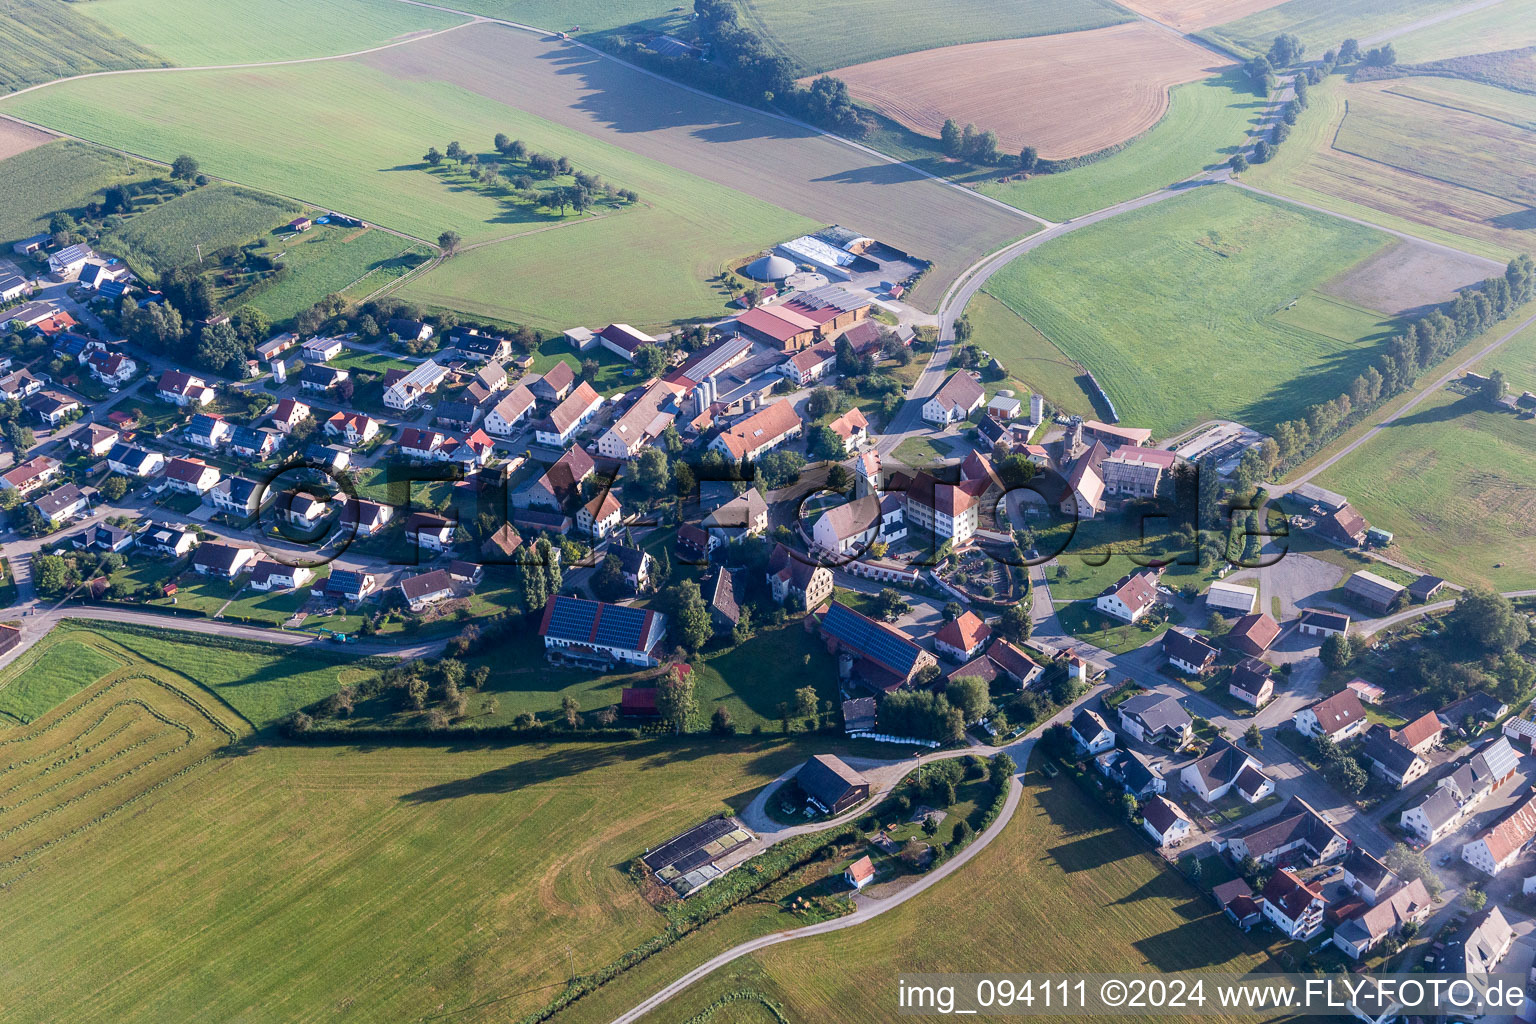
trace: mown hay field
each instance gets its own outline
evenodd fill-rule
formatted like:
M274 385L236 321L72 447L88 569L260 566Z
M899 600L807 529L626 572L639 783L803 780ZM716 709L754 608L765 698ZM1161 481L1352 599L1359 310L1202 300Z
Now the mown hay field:
M1463 0L1307 0L1290 0L1284 3L1208 29L1202 34L1213 41L1243 54L1266 53L1277 34L1293 33L1299 36L1306 47L1308 57L1320 57L1327 49L1337 47L1344 38L1366 39L1374 34L1439 15L1465 5Z
M975 186L983 193L1053 221L1062 221L1156 191L1221 165L1246 144L1247 134L1259 121L1266 106L1239 70L1230 70L1200 81L1178 86L1171 91L1169 111L1154 127L1115 153L1069 171L1010 180L975 179Z
M1207 896L1192 887L1148 849L1150 844L1065 776L1051 782L1031 771L1016 813L1004 830L959 873L873 922L829 935L796 940L751 955L704 979L643 1019L646 1024L683 1021L727 990L751 988L784 1005L791 1020L860 1024L889 1021L898 1015L895 990L898 977L921 972L1052 973L1072 974L1117 971L1146 974L1209 970L1242 973L1266 967L1268 956L1218 912ZM557 1024L594 1021L578 1012L556 1018Z
M438 30L468 21L462 16L393 0L261 0L260 4L237 0L92 0L69 5L106 29L127 38L177 66L197 66L305 58L346 53L428 31Z
M1353 505L1375 526L1394 533L1393 549L1400 557L1431 572L1471 584L1489 585L1501 590L1528 589L1536 575L1536 455L1531 422L1504 411L1492 412L1484 398L1446 391L1431 398L1408 415L1389 424L1378 435L1317 477L1319 485L1347 492ZM1532 372L1527 362L1524 377L1529 380Z
M1536 392L1536 328L1531 328L1522 332L1484 360L1475 370L1486 375L1496 368L1504 373L1508 387L1517 394L1524 391Z
M1356 85L1334 78L1310 93L1311 102L1288 141L1269 163L1251 166L1243 178L1256 186L1342 213L1500 261L1530 250L1536 237L1536 214L1521 203L1337 149L1332 141L1353 110L1357 90L1383 87L1382 83ZM1431 146L1454 144L1447 136L1436 141L1432 129L1438 114L1451 115L1457 111L1421 102L1426 122L1413 133ZM1503 90L1444 80L1415 78L1385 83L1396 91L1469 86L1498 93ZM1486 110L1500 117L1510 104L1506 101ZM1467 104L1479 103L1464 94L1457 102ZM1403 163L1413 163L1412 153L1402 153Z
M1414 63L1487 53L1536 45L1536 0L1503 0L1496 4L1405 34L1392 40L1399 63Z
M1055 408L1092 419L1098 416L1081 369L1036 329L1001 301L983 291L977 293L964 310L973 330L972 340L982 349L989 352L1003 364L1021 401L1025 400L1025 392L1040 392Z
M1060 237L1013 261L989 282L985 289L1028 321L1063 352L1092 369L1126 424L1150 428L1159 438L1210 417L1229 417L1264 431L1301 414L1307 405L1334 397L1378 355L1375 346L1391 326L1364 316L1376 329L1346 341L1284 319L1285 308L1383 247L1387 238L1373 230L1221 185L1206 186Z
M1207 77L1226 64L1208 51L1148 23L1134 22L1092 30L1040 37L973 43L922 51L843 68L838 73L854 97L917 133L936 139L946 119L996 131L1002 151L1016 153L1023 145L1032 145L1047 160L1076 157L1125 142L1153 127L1167 111L1171 87Z

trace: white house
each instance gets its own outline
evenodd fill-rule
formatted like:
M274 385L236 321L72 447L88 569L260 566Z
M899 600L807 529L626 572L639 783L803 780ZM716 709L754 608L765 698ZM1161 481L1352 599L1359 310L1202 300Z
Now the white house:
M1131 573L1121 578L1098 595L1095 600L1095 609L1127 623L1135 623L1157 604L1157 573L1149 569Z
M1322 735L1337 743L1363 733L1369 725L1364 709L1355 693L1347 688L1298 712L1293 717L1294 725L1302 735L1312 738Z
M923 420L940 426L964 420L984 402L985 392L979 380L967 370L956 370L924 404L922 408Z
M1180 773L1180 779L1184 787L1200 796L1206 803L1213 803L1228 794L1244 769L1257 767L1259 762L1245 751L1223 739L1216 739L1203 756L1183 766Z
M205 464L201 459L186 457L177 457L169 461L165 466L164 479L171 489L200 496L208 493L220 480L222 474L218 468Z
M1088 708L1080 708L1072 719L1071 732L1076 743L1090 755L1096 755L1113 748L1116 742L1116 735L1101 716Z
M1263 913L1282 933L1293 939L1309 940L1323 930L1326 904L1320 890L1304 882L1290 870L1282 868L1273 875L1262 891Z
M535 435L539 444L551 447L564 447L588 423L597 415L604 402L603 398L587 381L583 381L542 420L535 423Z
M314 577L313 569L303 566L289 566L271 559L264 558L257 561L253 567L249 583L252 588L261 591L270 591L274 589L294 589L307 585Z
M531 391L524 385L520 383L500 399L486 415L483 426L488 433L505 438L514 435L529 418L535 408L535 400Z
M1462 847L1462 859L1475 868L1494 877L1514 862L1536 834L1536 796L1530 796L1501 821Z
M391 385L384 392L384 402L387 407L398 412L409 411L426 395L434 391L447 375L448 370L431 359L427 359Z
M203 379L178 370L167 370L161 376L157 384L157 395L164 401L184 407L206 405L216 396Z
M1191 833L1192 822L1179 806L1162 795L1152 795L1142 807L1143 828L1160 848L1176 847Z
M823 512L812 527L812 541L817 549L832 555L859 554L878 536L881 524L880 500L873 495L867 495L851 502L830 508Z

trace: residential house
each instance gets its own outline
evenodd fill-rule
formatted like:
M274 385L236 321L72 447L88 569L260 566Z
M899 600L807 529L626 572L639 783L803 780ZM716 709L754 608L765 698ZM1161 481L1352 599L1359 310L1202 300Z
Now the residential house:
M919 673L930 666L937 668L936 660L898 629L865 616L834 600L820 619L821 635L830 653L852 658L854 675L870 690L890 692L910 684Z
M809 802L824 813L837 815L869 798L871 786L867 779L835 755L814 755L802 764L794 779Z
M529 480L512 493L509 500L514 507L520 509L541 509L553 512L561 512L573 506L579 501L583 483L596 472L593 458L584 449L573 445L539 477Z
M93 548L110 553L119 553L134 545L136 537L130 530L106 523L97 523L87 528L73 542L76 548Z
M108 466L112 471L131 478L143 478L155 475L165 464L165 457L160 453L125 443L120 443L113 446L107 456Z
M833 576L828 568L812 562L780 543L776 544L768 562L767 581L774 600L781 605L792 596L796 599L798 607L808 611L815 609L831 595L834 585Z
M435 552L447 551L452 547L456 525L454 521L433 513L417 511L411 514L407 519L405 525L406 538L420 548Z
M1180 779L1184 787L1197 795L1207 803L1215 803L1229 793L1241 773L1250 768L1257 769L1259 762L1250 754L1221 737L1212 742L1204 755L1183 766L1180 772Z
M649 667L657 665L667 624L666 616L656 610L635 608L555 594L547 601L539 631L547 652L592 664L629 664Z
M62 278L78 273L88 262L101 259L88 244L79 243L68 246L49 256L48 261L50 273Z
M1097 756L1095 760L1101 773L1115 782L1139 801L1145 800L1153 795L1166 793L1166 779L1151 761L1135 750L1111 749Z
M1373 856L1360 847L1353 847L1342 863L1344 884L1369 905L1376 905L1383 896L1401 884L1401 880L1388 868Z
M1337 743L1362 734L1370 724L1366 718L1364 709L1355 693L1347 688L1297 712L1293 717L1294 726L1301 734L1310 738L1324 736Z
M1153 795L1141 808L1144 830L1160 848L1177 847L1192 832L1192 824L1186 813L1176 804L1161 795Z
M312 410L309 405L295 398L284 398L277 404L270 424L284 434L288 434L298 425L312 416Z
M961 369L952 373L922 407L922 416L925 421L943 426L967 419L969 415L983 404L985 392L978 378L969 371Z
M1229 695L1257 709L1264 706L1273 697L1274 685L1270 665L1251 657L1242 660L1234 669L1228 680L1228 691Z
M643 448L655 442L676 419L677 409L672 386L662 381L655 381L649 385L619 418L599 436L597 444L599 454L612 459L625 460L633 458Z
M301 489L284 492L277 500L276 506L279 512L287 521L304 530L311 531L317 528L332 512L332 504L328 496Z
M396 448L400 455L406 458L418 461L443 461L442 447L447 438L443 433L430 429L414 427L406 427L401 430L396 442Z
M576 382L576 374L571 365L562 361L557 363L542 375L528 381L529 389L539 401L553 404L563 401L571 392Z
M1280 626L1268 613L1259 612L1249 614L1240 618L1233 624L1224 639L1229 646L1244 654L1256 657L1262 655L1274 643L1280 632Z
M34 500L31 504L43 518L55 524L64 522L87 508L89 504L89 497L73 483L66 483Z
M349 502L343 514L343 525L352 527L358 537L369 537L375 535L392 520L394 508L388 504L362 499L356 499ZM511 528L504 524L505 529Z
M41 423L49 427L56 427L81 409L80 402L68 395L52 390L45 390L27 399L23 407Z
M1391 732L1392 739L1417 754L1424 755L1439 744L1444 727L1435 713L1429 712L1404 726Z
M436 422L445 427L456 430L467 431L477 424L484 411L477 403L469 400L439 402L436 407L435 416Z
M578 528L598 542L603 539L622 524L622 507L617 497L611 489L604 488L577 511L576 521Z
M1350 622L1349 615L1314 609L1307 609L1302 612L1298 624L1299 631L1304 635L1325 637L1332 635L1347 634Z
M207 494L219 481L222 475L219 469L208 465L200 459L191 457L174 457L166 464L163 477L169 489L201 496Z
M232 454L253 459L263 459L276 452L281 435L276 431L269 428L254 429L245 425L233 428L228 438L229 450Z
M1070 730L1073 738L1079 747L1090 755L1098 755L1114 748L1116 743L1116 734L1098 713L1088 708L1080 707L1072 719Z
M1498 905L1488 905L1486 909L1469 920L1462 935L1448 942L1435 968L1438 972L1464 974L1491 974L1511 948L1514 938L1513 930Z
M814 550L830 555L855 557L866 549L877 537L881 523L879 498L869 495L825 510L816 521L811 530ZM750 493L757 493L753 488Z
M325 596L358 603L378 590L377 578L373 574L360 571L333 569L326 581L324 589Z
M192 417L184 431L184 438L188 443L210 451L215 450L229 441L233 430L232 426L220 416L214 414L198 413Z
M1162 650L1171 665L1187 675L1202 676L1213 667L1218 653L1205 639L1192 631L1175 628L1164 633L1162 640Z
M1259 903L1255 898L1251 888L1243 878L1235 878L1217 885L1211 891L1212 897L1223 911L1244 933L1263 918Z
M987 623L973 612L966 610L959 616L945 623L936 634L934 644L936 651L956 661L963 662L975 657L991 636L991 630Z
M461 329L450 335L449 343L464 359L475 362L483 362L500 369L500 363L508 358L512 351L512 343L508 338L482 333L476 329Z
M257 558L259 552L254 548L227 544L219 542L209 542L197 546L191 567L199 574L216 576L232 580Z
M1406 600L1406 587L1366 570L1361 570L1352 574L1344 583L1344 591L1350 599L1378 614L1385 614L1393 608L1400 598Z
M259 558L252 567L249 585L257 591L290 590L305 586L314 579L315 573L310 567L299 565L288 565L269 558Z
M121 439L121 435L116 429L98 424L89 424L82 430L76 431L70 438L70 446L77 450L81 450L98 457L107 455Z
M265 496L265 486L243 477L235 476L218 481L207 493L207 502L216 509L243 518L254 516L259 510Z
M697 525L685 522L679 525L677 533L677 547L679 555L688 564L707 564L712 554L725 543L718 536L703 529Z
M588 423L595 417L605 401L587 382L583 381L542 420L538 421L534 426L536 438L539 444L554 447L564 447Z
M729 459L737 462L752 461L769 451L801 435L803 426L799 416L786 399L768 405L724 430L709 444L709 448L725 454Z
M1403 829L1414 834L1426 844L1433 843L1456 830L1481 803L1513 778L1517 778L1518 756L1505 737L1500 737L1485 746L1449 775L1438 780L1436 787L1419 803L1403 811L1400 816L1400 824Z
M301 389L323 394L338 385L349 377L349 372L345 369L314 363L305 366L298 376L298 381Z
M1326 906L1320 887L1305 882L1290 870L1282 868L1273 874L1261 893L1263 914L1283 934L1292 939L1306 941L1321 933L1324 926L1324 913Z
M134 360L120 353L109 353L97 351L90 354L86 362L92 376L110 387L118 387L130 380L138 372L138 365Z
M1334 859L1346 853L1348 843L1333 825L1324 819L1300 797L1292 796L1276 817L1243 833L1225 840L1227 851L1235 863L1251 855L1262 865L1273 865L1292 854L1299 854L1304 862L1314 864Z
M841 439L845 452L851 452L867 441L869 423L862 410L857 407L852 407L829 423L828 427Z
M397 412L409 411L428 395L434 392L448 375L448 369L429 358L390 382L384 389L383 400L386 407Z
M535 408L535 401L532 391L520 382L498 401L496 405L486 414L483 426L486 431L495 436L505 438L514 436L528 420Z
M1136 623L1158 604L1157 586L1158 576L1154 570L1146 569L1127 574L1109 586L1095 598L1095 609L1123 622Z
M768 523L768 506L761 494L754 488L749 487L740 494L730 498L707 513L699 524L722 542L729 542L745 536L756 536L766 532Z
M35 456L0 475L0 491L12 490L24 495L41 487L58 476L62 465L58 460L45 456Z
M406 318L391 318L386 325L386 333L393 334L405 341L424 341L430 339L434 334L432 326L422 321Z
M35 394L46 386L46 382L26 369L22 369L0 378L0 399L11 401L21 401Z
M779 372L802 387L808 386L822 379L836 364L836 350L832 343L820 343L811 347L795 351L779 367Z
M1400 885L1386 898L1342 922L1333 932L1333 944L1353 959L1360 960L1389 936L1401 935L1405 926L1411 923L1416 926L1424 921L1432 910L1433 902L1422 880L1416 878L1405 885Z
M325 422L324 430L327 436L340 439L345 444L355 446L369 442L378 434L381 425L371 417L364 413L353 411L338 411Z
M183 407L198 407L208 404L215 397L213 389L202 379L182 371L169 370L162 373L157 384L157 396L162 400Z
M325 445L318 442L307 443L302 452L302 459L306 462L322 468L329 472L335 472L346 468L350 461L351 455L347 448L339 445Z
M1529 796L1498 823L1462 847L1462 859L1476 869L1494 877L1510 865L1536 836L1536 796Z
M627 585L638 593L649 585L655 561L645 550L624 544L614 544L609 547L609 553L614 555L618 559L623 577Z
M438 569L406 578L398 585L401 593L411 611L419 612L437 603L453 599L456 595L453 579L446 569Z
M1161 743L1176 748L1186 745L1193 737L1193 720L1175 697L1153 692L1134 695L1120 704L1118 710L1120 727L1135 739L1148 743Z
M1483 691L1476 691L1441 709L1437 714L1446 728L1460 733L1475 734L1479 729L1467 727L1469 723L1473 726L1482 726L1502 718L1509 710L1508 706ZM1505 725L1522 720L1516 717L1508 720Z

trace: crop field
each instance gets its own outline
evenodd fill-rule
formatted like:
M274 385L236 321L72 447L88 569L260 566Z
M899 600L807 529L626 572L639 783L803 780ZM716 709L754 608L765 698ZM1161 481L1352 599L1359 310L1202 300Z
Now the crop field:
M1284 2L1284 0L1127 0L1121 5L1185 33L1191 32L1267 10Z
M1413 63L1488 53L1536 44L1536 0L1502 0L1497 4L1410 32L1393 40L1399 63Z
M1338 150L1332 144L1358 89L1381 88L1383 83L1351 85L1333 78L1310 94L1311 103L1288 142L1271 162L1250 167L1243 177L1256 186L1503 262L1515 254L1530 250L1536 235L1536 216L1526 205ZM1394 90L1417 90L1474 84L1416 77L1387 83ZM1430 137L1426 126L1415 126L1415 135L1428 147L1446 146L1450 141ZM1486 108L1493 117L1501 116L1511 106L1508 101L1503 106ZM1432 120L1438 108L1421 102L1427 119ZM1482 104L1463 95L1460 102Z
M1386 87L1391 94L1503 122L1520 129L1536 132L1536 96L1473 81L1432 77L1417 77L1391 81Z
M1045 35L1095 28L1126 21L1124 10L1105 0L917 0L894 7L879 0L835 0L831 3L816 3L811 0L744 0L742 22L758 30L773 48L810 74L918 50L981 41Z
M1053 240L1011 263L988 283L985 289L1028 321L1063 352L1088 366L1106 388L1124 423L1149 428L1160 438L1207 417L1229 417L1264 431L1340 391L1376 357L1375 346L1387 327L1348 342L1284 321L1277 313L1383 247L1386 237L1366 228L1266 200L1227 186L1208 186Z
M108 250L123 257L140 275L152 277L199 260L198 246L204 255L267 235L300 212L298 203L232 186L208 185L129 217L104 245Z
M126 182L145 182L163 175L164 171L151 165L70 140L61 140L17 153L0 163L0 179L7 183L6 201L0 204L0 244L8 253L12 242L48 230L50 216L58 210L75 210L100 197L102 191L111 185Z
M1443 14L1465 4L1465 0L1290 0L1284 3L1207 30L1203 35L1219 44L1248 55L1266 52L1277 34L1289 32L1298 35L1306 47L1308 57L1320 57L1328 48L1337 46L1343 39L1352 37L1365 41L1374 34Z
M315 1020L337 1010L368 1020L416 1020L445 1013L474 1023L515 1019L557 994L569 973L594 969L662 930L666 920L647 903L622 867L645 849L714 813L740 807L761 787L826 743L742 742L732 747L661 740L621 745L364 748L265 747L214 761L125 817L103 826L88 858L61 856L42 863L8 890L7 932L15 948L0 966L0 1004L8 1021L119 1024L191 1019Z
M467 21L462 16L390 0L263 0L259 5L236 0L93 0L73 6L109 31L125 36L166 60L184 66L242 63L331 55L350 52L422 32L443 29Z
M57 138L46 132L24 125L8 121L0 121L0 161L43 145Z
M1134 22L1086 31L1039 37L973 43L927 50L848 67L838 72L854 97L922 135L937 139L946 118L996 131L1002 151L1015 153L1026 144L1035 146L1043 158L1058 159L1079 156L1119 144L1154 127L1168 109L1170 87L1208 77L1224 64L1208 51L1148 23Z
M1002 362L1014 384L1027 391L1039 391L1055 408L1092 419L1097 415L1081 369L1032 326L1011 309L985 292L978 292L966 306L965 313L973 328L973 342Z
M274 322L283 322L330 293L348 293L355 285L363 294L381 288L408 271L413 266L430 258L427 248L376 228L360 232L353 228L319 225L302 235L272 241L267 248L274 254L281 252L280 265L287 268L287 275L274 283L231 296L228 303L231 307L249 304L261 310Z
M456 9L555 32L568 30L573 33L590 34L659 18L678 6L673 0L462 0L451 5Z
M6 710L28 721L0 730L0 883L7 888L37 868L38 858L70 837L88 833L173 780L245 731L244 725L218 701L163 667L146 662L103 636L63 628L23 654L0 679L0 698ZM0 724L16 720L0 715Z
M1267 104L1255 94L1239 70L1230 70L1212 77L1173 88L1168 112L1156 126L1118 152L1071 171L1008 181L978 179L975 186L983 193L1054 221L1062 221L1149 193L1222 164L1245 143L1247 133L1259 120Z
M1406 559L1423 565L1431 572L1504 590L1528 588L1536 573L1536 448L1531 441L1531 423L1506 412L1492 412L1480 396L1466 397L1447 391L1429 400L1323 473L1315 482L1325 487L1346 489L1353 504L1373 525L1395 533L1394 547Z
M1536 138L1529 129L1465 109L1453 109L1394 92L1389 84L1369 83L1352 89L1347 113L1337 133L1333 148L1394 167L1526 206L1536 205L1536 183L1527 172L1536 160Z
M1148 974L1203 970L1245 972L1263 968L1267 958L1249 937L1233 929L1209 901L1149 852L1145 841L1065 776L1048 782L1036 772L1027 775L1020 804L1005 830L960 873L869 924L830 935L797 940L756 953L699 982L642 1020L647 1024L685 1020L727 989L754 988L785 1007L790 1020L860 1024L889 1021L897 974L993 970L1001 954L1015 973L1092 973L1112 970ZM577 1010L556 1018L557 1024L592 1020Z
M82 5L51 0L10 0L0 21L0 94L71 75L136 67L164 66L165 62L153 53L124 36L80 13Z
M1497 266L1475 256L1453 256L1413 242L1398 241L1324 286L1321 291L1355 305L1396 316L1424 310L1429 306L1450 301L1458 290L1497 274Z

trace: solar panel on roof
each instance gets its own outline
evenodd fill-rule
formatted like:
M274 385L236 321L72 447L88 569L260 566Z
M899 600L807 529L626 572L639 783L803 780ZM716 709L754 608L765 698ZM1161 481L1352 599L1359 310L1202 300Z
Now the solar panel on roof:
M834 602L825 617L823 627L835 637L853 646L869 657L904 675L909 672L917 657L919 649L915 644L883 629L844 606Z
M592 602L556 597L549 624L547 634L558 639L585 642L591 637L593 624L600 606Z

